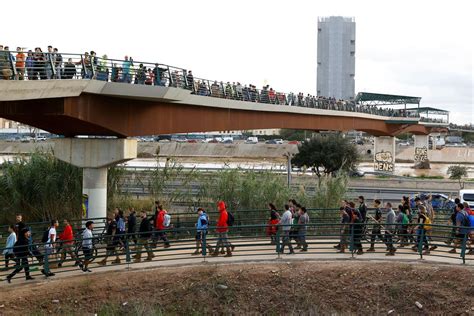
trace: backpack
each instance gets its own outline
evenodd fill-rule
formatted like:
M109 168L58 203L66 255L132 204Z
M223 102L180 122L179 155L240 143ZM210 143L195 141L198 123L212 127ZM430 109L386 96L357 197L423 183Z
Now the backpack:
M50 228L47 228L43 233L41 241L42 243L46 243L49 239L49 234Z
M463 215L463 219L461 225L465 227L471 227L471 222L468 214L464 211L462 211Z
M409 223L409 219L407 215L408 214L402 214L402 223L403 225L407 225Z
M232 213L228 211L227 214L228 214L227 223L228 226L233 226L235 219Z
M165 214L164 217L163 221L163 225L166 227L169 227L171 222L171 215L167 214Z
M425 219L424 224L425 231L426 230L431 230L432 228L431 223L432 225L432 222L430 218L428 217L430 216L423 215Z

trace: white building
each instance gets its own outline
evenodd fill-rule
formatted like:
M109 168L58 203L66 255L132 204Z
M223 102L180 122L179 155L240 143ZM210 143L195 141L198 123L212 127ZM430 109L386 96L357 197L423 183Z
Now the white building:
M355 19L351 18L335 16L329 17L319 17L318 22L317 70L317 96L331 97L348 100L354 98L355 94L355 40L356 30Z

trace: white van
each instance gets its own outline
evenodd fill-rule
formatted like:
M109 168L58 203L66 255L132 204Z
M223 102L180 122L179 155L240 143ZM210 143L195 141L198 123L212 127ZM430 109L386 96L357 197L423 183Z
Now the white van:
M247 144L257 144L258 142L258 138L253 136L250 137L249 136L245 142Z
M467 202L469 204L470 208L474 208L474 190L469 190L465 189L467 190L460 190L459 196L460 196L461 203Z

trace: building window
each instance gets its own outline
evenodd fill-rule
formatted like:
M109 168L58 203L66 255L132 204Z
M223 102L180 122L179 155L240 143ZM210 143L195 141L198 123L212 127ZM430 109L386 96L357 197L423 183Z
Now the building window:
M350 41L351 45L355 45L355 40L352 40Z
M350 54L350 56L355 56L355 51L351 51Z
M318 28L318 32L321 32L323 30L320 28Z

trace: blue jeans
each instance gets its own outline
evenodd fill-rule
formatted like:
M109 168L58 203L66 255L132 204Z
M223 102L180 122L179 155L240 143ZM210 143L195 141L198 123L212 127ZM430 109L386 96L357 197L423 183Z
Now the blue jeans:
M418 228L416 233L417 235L417 245L419 244L420 240L420 239L423 233L423 238L422 242L427 248L428 246L427 231L423 229L419 228Z

